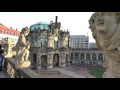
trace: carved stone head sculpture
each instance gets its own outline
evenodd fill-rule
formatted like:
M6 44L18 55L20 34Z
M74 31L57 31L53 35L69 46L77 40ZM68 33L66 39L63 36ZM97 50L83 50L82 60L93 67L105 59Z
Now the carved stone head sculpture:
M21 34L24 34L26 37L28 35L30 31L28 27L26 27L21 30Z
M18 41L16 45L16 57L15 55L16 66L15 64L16 68L24 68L29 67L31 63L28 59L29 54L29 50L28 50L30 47L30 43L28 42L27 41L25 37L26 36L28 35L30 30L29 31L28 27L26 27L22 29L21 32L20 36L19 37Z
M103 50L105 54L105 62L103 63L103 67L106 68L106 72L104 73L104 77L109 78L120 78L120 68L119 70L120 66L120 12L98 12L94 13L91 17L89 21L91 31L93 36L96 41L96 43L99 49Z
M96 41L98 47L103 50L113 50L117 48L118 45L119 47L120 43L120 34L119 36L120 32L120 12L97 12L95 13L91 16L91 17L89 21L91 31L92 31L93 36Z

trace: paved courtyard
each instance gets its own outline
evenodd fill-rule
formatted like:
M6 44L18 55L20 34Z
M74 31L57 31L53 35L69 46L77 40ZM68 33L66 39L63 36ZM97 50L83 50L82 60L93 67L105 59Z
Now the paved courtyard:
M89 70L86 69L89 67L79 66L70 66L72 67L63 68L66 70L74 72L74 73L87 78L96 78L96 77L91 75L90 73L89 75Z
M45 78L97 78L95 77L90 74L89 75L89 70L87 68L89 67L84 66L86 67L82 66L76 66L72 65L72 66L64 68L54 68L51 70L35 70L35 72L39 74L40 75L41 75Z

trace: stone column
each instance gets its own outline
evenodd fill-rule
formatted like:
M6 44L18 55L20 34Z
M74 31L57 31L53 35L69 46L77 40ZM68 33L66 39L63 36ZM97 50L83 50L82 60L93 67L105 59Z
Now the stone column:
M62 52L61 55L61 67L66 67L66 53Z
M90 60L92 60L92 53L90 53Z
M62 58L61 60L61 54L59 54L59 67L61 67L61 62Z
M86 53L84 53L85 57L84 57L86 61Z
M38 52L37 57L37 69L40 70L41 68L41 56Z
M70 54L68 56L67 65L69 68L70 64Z
M78 60L80 60L80 53L78 53Z
M53 53L52 52L48 52L47 59L47 69L52 69L53 67Z
M98 62L98 53L96 53L97 60Z
M75 53L73 51L73 62L75 59Z
M31 51L30 55L31 59L31 64L32 62L31 67L33 68L34 67L33 58L33 53Z

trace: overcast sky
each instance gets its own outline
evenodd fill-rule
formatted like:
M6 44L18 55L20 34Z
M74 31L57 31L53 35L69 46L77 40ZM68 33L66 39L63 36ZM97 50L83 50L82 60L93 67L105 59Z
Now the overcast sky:
M95 42L95 41L92 36L91 30L89 28L89 24L88 20L89 20L91 16L94 12L0 12L0 23L1 23L8 27L13 27L13 29L17 29L16 28L19 30L20 30L24 27L29 26L27 27L31 26L31 25L41 21L46 22L55 21L55 16L58 16L58 22L61 22L61 24L64 28L69 30L71 35L87 35L87 31L90 38L90 42Z

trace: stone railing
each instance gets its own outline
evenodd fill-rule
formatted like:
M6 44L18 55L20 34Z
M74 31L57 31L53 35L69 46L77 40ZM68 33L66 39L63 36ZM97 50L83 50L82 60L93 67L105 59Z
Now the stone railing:
M5 71L7 74L8 78L44 78L33 71L29 68L20 69L16 69L15 65L15 61L14 58L5 58L4 63L4 67Z

